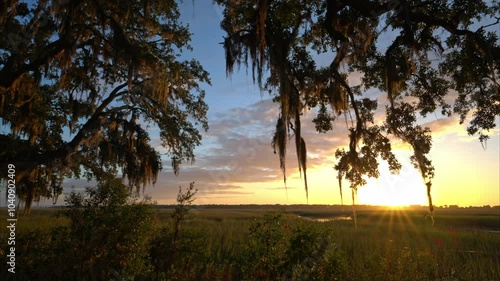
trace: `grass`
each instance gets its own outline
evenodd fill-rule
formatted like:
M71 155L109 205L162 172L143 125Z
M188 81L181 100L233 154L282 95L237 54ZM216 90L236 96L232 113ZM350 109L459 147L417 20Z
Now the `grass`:
M500 234L477 231L483 229L491 229L498 217L493 215L475 216L459 214L449 214L445 217L437 216L435 227L431 226L418 211L389 210L371 213L367 211L359 213L358 223L360 228L354 232L347 222L339 221L332 222L336 227L338 241L354 265L353 269L368 264L371 268L360 273L352 269L353 276L352 280L495 280L499 280Z
M282 212L282 217L275 227L278 234L286 232L291 243L299 242L298 247L307 241L294 240L298 234L310 235L306 232L293 232L289 229L306 229L329 234L328 249L334 249L340 254L336 257L342 264L332 278L318 280L354 280L500 280L500 233L490 232L500 230L500 217L497 209L437 209L436 214L436 223L433 227L425 217L425 209L395 209L360 207L358 211L358 230L354 229L352 220L334 220L326 222L318 222L314 219L351 215L349 208L344 209L328 207L287 206ZM182 224L182 233L195 233L201 239L194 250L204 254L203 265L197 265L198 270L204 270L207 280L253 280L244 269L250 241L256 237L251 228L263 220L263 216L270 211L275 211L281 208L274 206L254 206L253 208L229 207L195 208L188 219ZM57 209L33 209L31 216L21 216L18 221L17 236L35 229L46 229L66 223L64 219L56 216ZM158 208L158 217L161 226L169 226L171 209ZM0 217L0 221L6 221L6 216L3 212Z
M16 226L16 232L21 234L30 231L38 229L42 230L45 229L49 229L53 227L61 225L66 223L66 219L58 215L59 208L34 208L30 215L24 215L21 209L18 212L18 220ZM7 217L7 211L0 213L0 221L6 221Z
M426 210L384 209L386 208L362 209L358 211L358 230L353 230L353 221L339 220L328 222L306 222L322 228L332 229L335 235L335 243L346 256L349 269L343 279L348 280L500 280L500 234L480 230L500 230L498 210L489 210L469 211L460 209L452 210L443 209L436 211L436 223L433 227L425 217ZM248 229L253 221L259 218L266 211L261 209L253 210L202 209L197 211L197 217L187 223L186 228L198 228L206 230L207 235L212 238L208 248L215 260L221 261L221 257L236 258L241 254L241 245L245 243L249 233ZM348 215L348 207L344 212L338 209L322 208L293 207L285 209L285 219L292 220L298 216L314 219Z

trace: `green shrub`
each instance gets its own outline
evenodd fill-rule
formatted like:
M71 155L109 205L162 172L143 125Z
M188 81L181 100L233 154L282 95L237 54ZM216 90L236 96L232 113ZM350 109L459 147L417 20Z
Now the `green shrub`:
M271 212L264 215L263 221L256 221L250 228L251 233L248 245L248 257L244 274L252 280L334 280L335 276L340 276L346 268L345 258L337 248L329 227L320 227L297 220L283 220L281 212Z
M140 273L148 272L151 268L147 257L149 252L149 245L155 226L155 212L152 204L149 199L139 201L129 197L129 188L117 179L110 179L93 188L86 188L86 194L72 193L66 198L67 208L60 214L68 219L68 225L54 228L49 231L39 231L29 232L19 237L19 266L20 273L15 275L17 280L131 280Z
M70 220L69 232L71 237L74 253L79 259L74 270L81 276L87 274L90 280L96 277L102 280L108 280L133 276L148 269L147 256L149 243L155 227L155 213L149 198L142 201L132 200L129 196L129 188L116 178L102 183L96 188L87 188L87 197L73 192L66 201L70 207L62 213Z

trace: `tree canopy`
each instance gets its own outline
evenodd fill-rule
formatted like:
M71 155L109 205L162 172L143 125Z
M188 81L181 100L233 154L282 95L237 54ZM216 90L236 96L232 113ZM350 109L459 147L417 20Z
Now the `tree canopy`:
M290 0L266 0L246 1L216 0L225 9L221 26L227 33L223 43L226 54L226 67L228 76L232 73L235 65L245 64L252 67L254 80L261 88L273 94L280 110L272 144L279 156L282 171L286 184L286 150L293 135L299 170L304 174L306 196L308 191L306 172L306 143L301 134L301 117L305 110L318 109L318 114L314 121L317 131L324 132L332 129L332 121L343 114L348 123L347 149L339 148L334 155L339 159L335 166L341 194L343 178L349 182L354 196L357 189L365 184L367 177L379 177L378 163L386 160L392 173L397 173L401 167L391 148L391 139L399 139L409 144L414 152L410 160L420 172L427 188L429 211L433 212L431 189L434 170L429 154L432 145L431 130L419 124L419 117L439 111L444 116L459 115L461 123L468 121L467 131L471 135L477 134L482 143L488 139L487 132L495 127L495 119L500 113L499 73L500 69L500 51L498 30L500 21L499 3L471 0L442 1L376 0L347 1L319 0L306 1ZM317 54L331 54L332 59L323 66L317 64ZM370 89L376 89L385 94L387 103L370 95ZM353 84L347 80L352 73L361 75L361 84ZM379 102L385 103L385 112L376 117Z
M196 60L184 61L179 58L182 51L189 48L190 34L188 28L179 22L179 12L176 1L148 0L105 1L101 0L17 1L13 0L0 3L0 50L0 118L5 130L0 135L0 163L15 163L17 173L16 184L18 194L29 210L32 202L44 197L56 198L62 192L62 179L83 177L98 179L114 175L122 175L130 185L138 188L154 181L162 167L161 156L150 139L149 125L158 127L161 144L166 147L171 158L174 172L178 174L180 162L194 160L193 150L201 141L200 129L208 129L206 115L207 109L200 83L210 83L207 73ZM5 178L6 169L2 169L1 178Z

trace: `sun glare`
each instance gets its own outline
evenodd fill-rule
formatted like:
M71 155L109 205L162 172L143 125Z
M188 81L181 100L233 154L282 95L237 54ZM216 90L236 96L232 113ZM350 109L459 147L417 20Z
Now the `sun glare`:
M361 204L387 206L396 207L414 205L426 205L427 201L425 185L417 170L412 167L404 167L399 175L392 175L385 167L381 167L380 176L378 179L368 179L367 184L358 190L358 203Z

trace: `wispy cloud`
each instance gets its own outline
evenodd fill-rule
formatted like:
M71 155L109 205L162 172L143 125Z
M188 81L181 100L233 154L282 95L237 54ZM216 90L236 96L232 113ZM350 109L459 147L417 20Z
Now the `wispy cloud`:
M255 183L260 183L261 189L271 192L285 190L284 184L280 184L283 178L278 156L272 152L271 141L280 106L269 99L263 99L246 107L238 107L216 112L210 116L210 130L203 134L202 146L196 148L196 161L193 165L183 164L179 175L175 176L170 166L170 160L165 158L163 164L164 168L155 186L146 188L146 193L161 203L174 203L179 186L187 188L193 180L198 191L198 204L216 204L230 198L236 202L240 199L252 196L257 192L248 187ZM307 145L308 154L307 163L310 172L316 168L333 167L335 163L334 153L337 148L346 146L348 142L348 133L344 114L334 122L332 131L322 134L316 132L312 120L317 115L314 110L303 113L302 122L302 133ZM453 141L468 141L475 138L467 135L464 125L458 125L457 117L436 119L429 117L422 121L422 126L431 128L435 142L445 142L452 138L457 138ZM287 186L287 190L300 190L304 187L295 185L301 183L295 152L294 139L292 135L287 152L287 177L292 186ZM84 186L91 185L84 180L66 182L66 186L74 185L76 189L82 190ZM166 152L158 137L152 137L152 145L162 153ZM393 140L393 149L409 150L409 146L397 140ZM378 96L379 100L382 104L377 111L377 115L385 115L384 96ZM332 169L332 177L336 176ZM309 181L316 181L313 177ZM384 121L380 118L379 123Z
M297 186L274 186L270 187L267 187L263 189L270 190L277 190L281 191L286 190L292 190L297 189Z
M278 156L274 154L271 142L279 106L270 99L264 99L244 108L234 108L216 113L210 121L210 131L204 134L203 143L201 147L197 149L197 157L194 166L182 165L179 176L174 176L170 169L166 169L159 176L157 186L151 192L156 196L157 190L163 192L168 188L177 190L179 184L187 186L192 181L196 181L196 186L204 196L211 197L229 194L236 196L253 194L245 188L249 184L257 182L263 183L270 182L269 190L283 190L284 186L275 187L276 181L282 181L282 175ZM316 133L312 120L315 116L314 112L304 113L303 122L303 136L307 143L309 156L308 161L308 168L312 169L317 166L321 166L327 163L331 164L329 158L333 157L336 148L345 144L347 134L344 121L338 120L334 127L334 131L324 134ZM299 178L295 150L295 146L292 136L287 153L287 177L291 180ZM166 159L163 167L170 167L170 161Z

